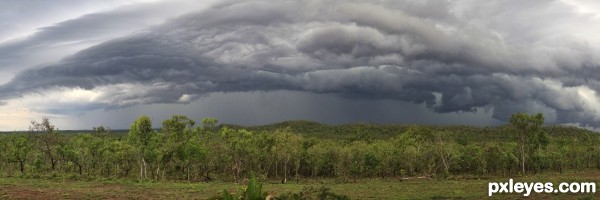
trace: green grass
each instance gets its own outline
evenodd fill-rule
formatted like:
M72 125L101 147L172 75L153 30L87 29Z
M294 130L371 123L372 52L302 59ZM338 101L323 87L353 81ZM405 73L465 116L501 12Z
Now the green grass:
M206 199L220 194L225 189L231 192L239 191L243 184L216 182L204 183L174 182L170 181L158 182L141 182L125 180L85 181L16 178L0 178L0 199ZM318 180L310 179L284 184L263 183L263 189L276 195L288 192L297 192L308 186L325 186L331 188L332 192L349 196L353 199L478 199L487 198L487 187L489 181L508 181L508 178L442 180L417 179L403 180L393 178L388 179L372 179L340 180L328 179ZM558 182L586 182L591 181L600 183L600 171L583 172L552 173L522 177L514 177L515 181L523 181L530 182L535 181L560 183ZM491 199L600 199L600 191L596 194L533 194L529 197L524 197L520 194L497 194Z

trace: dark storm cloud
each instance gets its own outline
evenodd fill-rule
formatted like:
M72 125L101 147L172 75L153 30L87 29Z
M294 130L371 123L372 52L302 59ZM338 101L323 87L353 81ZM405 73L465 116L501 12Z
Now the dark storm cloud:
M189 103L212 92L235 92L288 90L332 94L348 98L375 99L393 99L424 104L431 110L442 113L457 112L475 112L479 108L493 110L493 118L505 120L514 112L544 112L551 121L559 123L577 123L600 126L599 106L595 91L600 91L597 75L600 71L598 48L588 42L598 40L588 35L575 35L564 29L574 22L585 24L599 24L587 16L578 14L564 3L543 1L494 1L473 3L465 1L376 1L233 1L215 6L207 11L189 14L143 32L107 42L79 52L57 63L22 72L10 82L0 87L0 99L9 100L30 93L59 88L80 88L102 92L101 97L89 107L81 106L81 109L116 108L141 104L168 103Z
M279 90L266 92L243 92L213 93L192 103L184 105L160 104L131 106L126 108L108 111L98 110L87 112L62 124L57 121L57 127L74 127L71 129L87 129L94 126L98 126L98 119L102 119L102 123L113 128L127 128L138 117L143 114L152 116L155 127L160 127L162 121L168 119L173 115L185 115L193 119L199 119L207 117L218 118L221 122L242 125L260 125L287 120L304 120L308 119L324 123L334 124L358 122L397 123L458 124L483 125L498 124L498 122L492 119L489 113L453 113L439 114L430 112L425 106L393 100L378 100L352 99L329 95L323 95L305 92Z

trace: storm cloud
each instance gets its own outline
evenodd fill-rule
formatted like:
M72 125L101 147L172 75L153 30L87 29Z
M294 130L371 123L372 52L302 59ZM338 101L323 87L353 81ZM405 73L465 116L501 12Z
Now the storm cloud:
M78 52L57 62L22 71L9 82L0 87L0 103L34 94L43 94L55 91L78 91L76 100L38 108L43 113L85 112L100 109L118 109L137 105L156 104L189 104L212 93L230 93L260 91L290 91L334 95L341 98L372 100L397 100L425 105L429 109L437 113L472 112L482 109L491 111L494 118L505 122L513 112L543 112L552 123L575 123L592 126L600 126L600 100L597 93L600 89L600 36L600 20L596 14L579 10L569 2L540 0L526 1L430 1L229 1L215 5L206 10L194 12L121 38L110 40Z

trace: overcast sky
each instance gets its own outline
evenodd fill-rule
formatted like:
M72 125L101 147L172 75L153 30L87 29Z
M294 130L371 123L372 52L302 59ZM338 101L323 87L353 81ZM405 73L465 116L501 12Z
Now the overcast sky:
M0 131L26 130L29 122L47 116L61 129L89 129L94 126L103 125L116 129L126 128L141 114L152 116L155 126L173 114L183 114L197 120L204 117L217 117L221 122L250 125L300 119L331 123L358 122L494 125L505 123L511 114L517 112L544 113L547 122L600 127L600 3L594 0L406 0L402 1L316 0L229 1L151 0L66 0L43 1L7 0L0 7Z

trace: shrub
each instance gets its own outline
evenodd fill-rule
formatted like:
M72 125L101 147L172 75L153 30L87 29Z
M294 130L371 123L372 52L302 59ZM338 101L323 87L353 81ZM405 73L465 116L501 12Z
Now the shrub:
M316 199L323 200L347 200L351 199L348 196L336 194L330 191L330 188L325 187L321 186L323 187L307 187L303 188L303 190L297 193L286 193L274 198L274 199L279 200L318 200Z
M255 175L253 174L252 174L247 186L240 195L241 196L236 196L235 194L231 194L226 190L224 190L221 198L215 198L213 199L228 200L263 200L266 198L267 194L266 192L262 192L262 184L259 183Z

